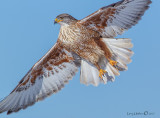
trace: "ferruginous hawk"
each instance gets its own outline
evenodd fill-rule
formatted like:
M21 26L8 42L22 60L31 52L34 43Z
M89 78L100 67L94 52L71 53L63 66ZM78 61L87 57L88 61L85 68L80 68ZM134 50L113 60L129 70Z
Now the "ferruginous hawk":
M54 23L59 23L61 27L58 39L55 45L50 49L48 53L37 62L22 79L17 86L5 99L0 102L0 113L8 111L8 114L24 109L32 105L36 102L42 100L48 96L61 90L68 81L72 79L75 74L81 65L81 69L80 82L87 85L91 84L97 86L101 83L105 84L109 81L114 81L115 77L116 76L120 75L119 71L127 70L127 66L131 61L131 57L134 53L129 49L133 46L130 39L125 38L123 39L115 39L114 37L121 34L136 24L141 18L145 11L149 8L150 0L122 0L118 2L102 8L92 14L81 20L78 20L68 14L62 14L57 16Z

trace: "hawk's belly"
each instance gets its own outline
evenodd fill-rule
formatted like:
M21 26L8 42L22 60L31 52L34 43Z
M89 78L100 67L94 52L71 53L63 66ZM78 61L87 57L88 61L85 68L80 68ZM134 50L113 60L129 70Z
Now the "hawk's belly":
M70 51L71 51L79 55L80 57L85 59L94 64L98 62L101 57L104 56L104 51L99 47L95 41L95 40L100 38L100 36L96 33L93 31L87 30L87 29L83 27L79 27L74 25L75 26L65 26L61 27L60 33L59 36L59 40L64 47Z

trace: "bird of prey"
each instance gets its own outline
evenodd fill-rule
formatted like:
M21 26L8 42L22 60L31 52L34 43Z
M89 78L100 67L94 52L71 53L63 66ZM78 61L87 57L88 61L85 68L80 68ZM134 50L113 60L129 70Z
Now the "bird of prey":
M114 81L115 77L116 76L120 75L119 71L127 70L127 66L131 61L131 57L134 53L129 49L133 46L130 39L126 38L122 39L115 39L114 37L121 34L133 26L138 23L145 11L149 8L150 0L122 0L118 2L102 8L81 20L77 20L77 19L68 14L62 14L57 16L54 23L58 23L61 26L57 42L49 51L46 55L41 58L29 71L23 78L15 88L5 99L0 102L0 113L7 111L8 114L24 109L32 105L36 102L42 100L48 96L61 90L68 81L72 79L80 66L81 68L80 82L86 85L91 85L98 86L100 82L105 84L109 81Z

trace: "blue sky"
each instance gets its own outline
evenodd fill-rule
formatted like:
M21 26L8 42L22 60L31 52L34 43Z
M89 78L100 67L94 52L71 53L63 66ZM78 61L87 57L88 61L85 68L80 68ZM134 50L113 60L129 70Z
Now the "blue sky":
M159 29L160 13L158 13L160 2L159 0L153 0L151 7L145 14L140 22L134 27L119 37L127 38L131 38L134 44L133 50L135 53L133 57L133 61L129 66L129 70L121 73L114 83L109 83L106 85L100 85L99 87L87 86L80 84L79 79L79 72L62 91L44 100L25 110L7 116L6 113L0 114L0 118L45 118L43 117L50 118L131 118L133 117L126 114L128 113L148 111L155 114L151 116L133 116L136 118L156 118L160 117L160 96L159 92L160 88L160 79L159 75L160 71L159 65L160 55L160 46ZM1 75L0 80L1 80L0 87L0 97L1 99L8 95L26 73L32 66L37 61L53 46L57 39L60 26L53 24L54 18L61 13L68 13L79 19L81 19L86 16L104 6L119 0L82 0L78 1L74 0L61 0L57 1L49 0L0 0L0 52L1 56L0 61L0 71Z

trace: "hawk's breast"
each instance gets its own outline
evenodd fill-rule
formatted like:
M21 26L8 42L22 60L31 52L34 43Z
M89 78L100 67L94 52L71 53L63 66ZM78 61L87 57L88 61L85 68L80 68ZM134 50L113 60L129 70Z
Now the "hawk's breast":
M85 41L89 40L93 40L93 38L98 38L101 36L96 32L86 28L85 26L80 25L76 23L76 24L64 26L61 27L59 35L59 40L60 40L65 43L70 43L74 42L75 43L79 43L83 40L84 41L85 39Z

